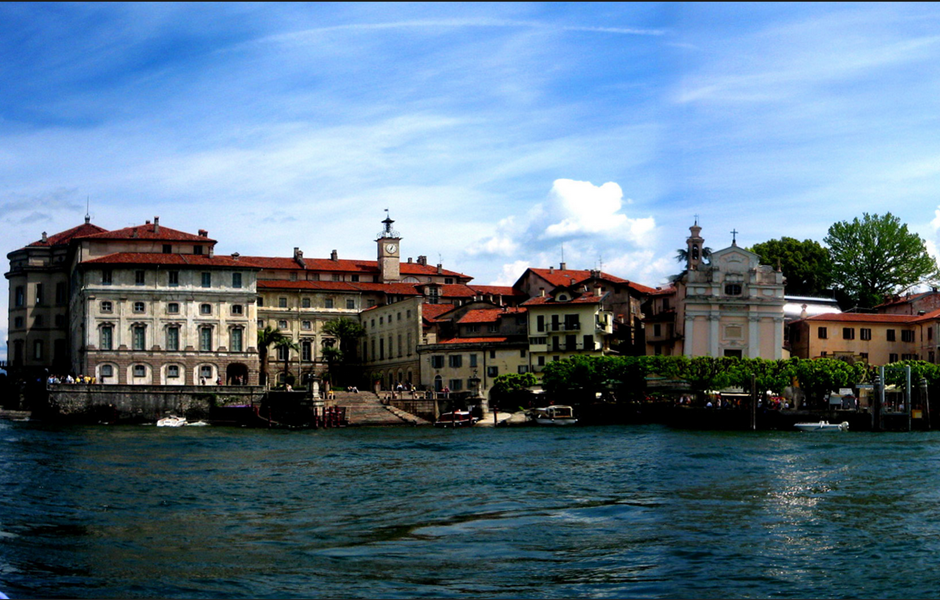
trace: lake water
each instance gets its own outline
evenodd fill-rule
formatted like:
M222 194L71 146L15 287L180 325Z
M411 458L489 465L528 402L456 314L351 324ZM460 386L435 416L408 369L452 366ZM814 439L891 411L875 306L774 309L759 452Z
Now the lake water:
M650 426L437 430L430 428L371 428L293 432L220 428L64 427L0 421L0 589L11 597L227 597L341 597L345 598L498 597L903 598L940 596L940 433L693 432Z

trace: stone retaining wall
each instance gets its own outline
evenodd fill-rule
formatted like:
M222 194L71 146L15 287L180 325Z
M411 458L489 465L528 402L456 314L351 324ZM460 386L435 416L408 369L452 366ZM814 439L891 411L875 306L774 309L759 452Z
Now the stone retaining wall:
M77 384L73 385L48 385L48 407L60 416L70 420L117 421L145 422L157 420L170 414L182 416L193 419L206 418L210 407L239 404L258 404L264 395L264 388L257 386L152 386L130 385L92 385Z

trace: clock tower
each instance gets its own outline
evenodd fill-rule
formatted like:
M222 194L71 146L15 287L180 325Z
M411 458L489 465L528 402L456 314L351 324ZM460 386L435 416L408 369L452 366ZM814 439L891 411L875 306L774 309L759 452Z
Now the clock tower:
M400 237L398 233L392 229L393 220L387 215L383 222L385 226L383 231L379 233L376 240L377 244L377 253L380 282L383 283L398 282L401 278L400 273Z

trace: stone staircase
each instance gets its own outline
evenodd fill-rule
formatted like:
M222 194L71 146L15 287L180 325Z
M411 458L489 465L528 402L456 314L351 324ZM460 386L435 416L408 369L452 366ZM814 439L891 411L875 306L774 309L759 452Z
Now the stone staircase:
M363 392L355 393L335 390L333 399L326 402L327 406L341 406L346 408L346 416L349 426L382 426L405 425L430 425L429 421L392 406L384 405L376 394L369 392Z

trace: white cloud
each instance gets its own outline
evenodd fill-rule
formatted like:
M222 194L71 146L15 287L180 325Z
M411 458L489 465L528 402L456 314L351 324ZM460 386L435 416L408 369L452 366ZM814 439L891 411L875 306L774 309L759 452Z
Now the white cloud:
M560 221L548 226L545 231L546 237L564 237L573 235L603 233L620 228L627 220L627 216L619 213L623 203L623 193L621 187L612 181L598 187L589 182L566 179L557 179L554 183L549 195L548 208L553 218L561 217Z
M525 260L518 260L511 263L503 265L500 273L493 283L493 285L499 285L508 286L514 284L523 273L531 266L529 262Z

